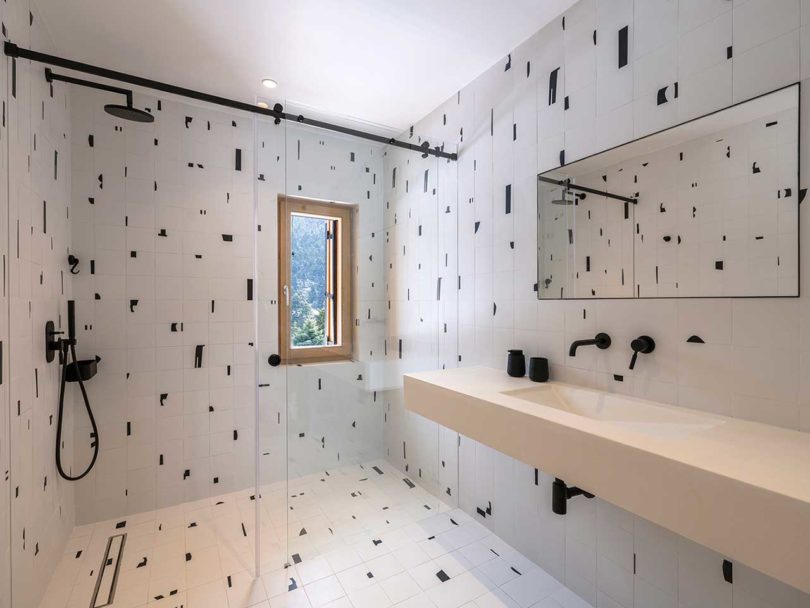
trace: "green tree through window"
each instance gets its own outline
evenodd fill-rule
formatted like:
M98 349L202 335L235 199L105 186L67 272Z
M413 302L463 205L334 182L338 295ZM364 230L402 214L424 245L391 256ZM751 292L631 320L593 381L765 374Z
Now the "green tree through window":
M292 347L326 346L326 277L327 269L326 242L328 221L321 218L294 214L291 219L291 279L290 334Z

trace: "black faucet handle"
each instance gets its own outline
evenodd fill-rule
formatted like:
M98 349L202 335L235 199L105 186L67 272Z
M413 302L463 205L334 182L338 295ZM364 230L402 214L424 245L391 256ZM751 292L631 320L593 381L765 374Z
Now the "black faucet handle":
M646 354L653 352L655 348L655 342L650 336L643 335L631 341L631 348L633 352L629 367L630 371L634 369L636 363L637 357L639 353Z
M655 344L654 340L650 336L642 335L635 339L631 343L631 348L634 352L638 352L646 354L653 352L655 348Z
M609 335L603 332L601 332L595 335L595 344L598 348L603 350L609 348L611 344L611 339Z

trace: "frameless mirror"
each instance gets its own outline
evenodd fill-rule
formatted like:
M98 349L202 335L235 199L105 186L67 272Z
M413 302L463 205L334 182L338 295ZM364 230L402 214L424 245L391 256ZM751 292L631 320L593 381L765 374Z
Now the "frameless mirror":
M799 84L795 84L538 175L538 299L799 296L798 256L799 176Z

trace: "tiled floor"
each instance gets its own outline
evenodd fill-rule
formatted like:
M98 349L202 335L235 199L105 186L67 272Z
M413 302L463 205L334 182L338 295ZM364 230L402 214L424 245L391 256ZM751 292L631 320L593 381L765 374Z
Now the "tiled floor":
M264 489L261 504L261 576L254 579L255 504L250 490L76 528L40 608L89 608L97 574L109 536L125 532L127 536L113 608L240 608L250 606L261 608L459 608L590 608L588 604L463 512L446 506L384 461L312 475ZM289 531L289 554L285 545L285 530Z

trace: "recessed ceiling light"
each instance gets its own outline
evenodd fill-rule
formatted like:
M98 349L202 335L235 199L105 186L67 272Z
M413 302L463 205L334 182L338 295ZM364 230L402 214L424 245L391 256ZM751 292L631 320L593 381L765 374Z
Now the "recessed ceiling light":
M266 109L270 108L268 103L263 101L259 101L256 105L261 108Z
M270 89L277 88L278 84L275 80L271 79L263 79L262 81L262 85L267 88Z

